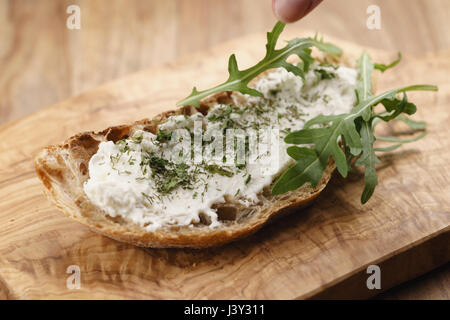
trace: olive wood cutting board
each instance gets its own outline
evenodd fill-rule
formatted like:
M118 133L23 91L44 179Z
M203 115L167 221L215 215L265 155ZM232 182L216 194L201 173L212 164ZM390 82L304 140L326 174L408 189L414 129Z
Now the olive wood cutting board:
M237 39L180 61L136 73L52 106L0 128L0 298L18 299L69 298L208 299L366 298L432 269L450 260L450 87L448 80L450 69L450 52L406 56L398 66L379 77L378 91L409 84L426 83L439 85L439 93L414 92L407 95L419 106L415 119L427 120L430 133L423 139L381 156L383 162L378 169L379 184L371 200L364 206L359 203L364 181L361 173L353 173L345 180L335 175L330 184L312 206L279 219L248 238L221 247L203 250L165 249L145 249L111 240L64 216L44 197L42 187L36 176L32 159L43 146L60 142L77 132L103 129L109 126L127 123L174 108L175 102L189 93L194 84L201 89L219 83L227 77L226 65L229 54L236 53L241 69L255 63L264 55L265 34L258 34ZM381 273L381 289L369 290L366 285L367 267L374 264L379 265ZM67 270L70 265L77 265L81 272L81 289L69 289L66 284L69 276ZM365 48L377 62L387 63L396 57L396 53ZM348 52L359 55L364 48L325 36ZM388 134L402 133L406 129L400 124L391 124L381 130ZM280 38L287 39L314 33L297 34L287 31Z

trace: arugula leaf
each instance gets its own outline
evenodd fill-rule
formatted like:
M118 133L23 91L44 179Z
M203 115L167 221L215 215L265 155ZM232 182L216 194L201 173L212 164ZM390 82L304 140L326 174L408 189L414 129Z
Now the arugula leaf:
M373 133L373 125L371 117L373 110L373 106L366 109L362 116L362 120L358 121L359 133L363 146L362 153L355 163L355 166L364 166L364 189L361 198L361 203L366 203L372 195L378 182L378 177L377 179L375 164L379 163L379 159L376 157L373 145L376 140ZM366 100L372 96L372 83L371 78L374 66L370 59L369 55L365 52L363 53L358 61L359 73L359 79L356 91L358 99ZM388 99L387 97L382 102Z
M374 148L374 151L383 152L387 152L395 150L401 147L403 144L399 143L401 144L397 144L387 147L382 147Z
M382 136L377 136L376 139L381 141L396 142L397 142L401 144L413 142L418 140L422 138L427 135L427 132L423 132L423 133L415 137L408 139L402 139L397 137L389 136L388 137Z
M320 115L307 122L304 129L290 133L285 138L285 143L296 144L312 144L314 153L310 152L302 159L298 153L292 152L288 153L296 162L293 166L287 169L276 182L272 189L272 194L280 194L294 190L305 183L310 183L314 188L320 180L330 157L334 159L339 173L346 178L349 166L344 153L339 145L339 137L349 146L354 156L362 152L358 165L365 165L365 189L361 201L366 201L370 198L377 183L375 168L376 158L373 147L374 140L372 123L373 118L369 116L369 121L364 121L363 115L374 106L380 103L385 99L390 99L399 93L414 90L437 90L436 86L422 85L415 85L387 91L379 95L370 97L362 101L349 113L337 115ZM315 124L330 124L323 128L309 128ZM360 129L359 134L356 128L358 122ZM302 151L304 155L307 151Z
M426 128L426 123L422 121L415 121L408 118L403 115L400 115L396 117L395 120L399 120L405 123L414 130L425 130Z
M386 147L374 148L375 151L385 152L392 151L402 146L403 144L413 142L423 138L424 137L429 133L427 132L423 132L423 133L413 138L407 139L399 139L395 137L376 137L376 139L381 140L393 142L400 142L400 143Z
M396 120L404 122L407 125L414 131L425 130L427 126L425 122L423 121L415 121L401 114L393 118L388 115L392 114L388 112L381 112L383 113L374 114L374 118L373 125L374 126L380 122L382 120L387 121L392 120Z
M386 71L386 70L394 67L401 61L402 57L402 56L401 52L398 52L398 58L388 65L375 63L374 66L374 68L381 71L382 72Z
M385 115L377 115L378 118L379 116L382 120L387 121L394 119L402 113L407 113L405 114L411 115L416 112L417 108L412 102L408 102L406 93L403 93L403 99L401 100L395 97L389 97L385 99L381 102L389 114Z
M300 187L304 184L309 182L315 186L320 179L325 168L322 163L318 159L317 155L314 150L307 148L303 148L295 146L292 146L287 149L289 155L296 160L297 163L284 172L278 181L282 180L282 183L276 183L272 189L272 194L282 194Z
M407 122L411 121L412 125L418 124L410 120L400 113L405 113L410 115L415 113L417 109L415 105L407 101L407 96L405 92L403 92L403 99L401 100L394 95L386 98L381 101L386 110L384 113L372 115L371 120L363 122L360 133L361 134L361 138L365 147L361 156L354 165L358 166L365 165L364 183L365 185L361 198L361 203L366 203L371 197L378 182L375 166L379 161L375 153L376 151L381 152L393 151L401 146L405 143L416 141L422 138L427 134L426 132L413 138L404 140L393 137L378 137L373 135L373 129L376 124L376 120L380 119L384 121L388 121L398 119L402 119ZM398 142L397 144L388 147L380 148L374 148L373 145L376 140ZM420 128L425 129L421 125Z
M415 113L417 108L414 104L407 101L406 91L412 88L404 88L395 93L389 94L380 101L387 111L383 114L373 115L373 107L366 108L362 115L362 121L359 121L360 127L360 132L361 141L364 147L361 156L355 163L356 166L364 166L364 189L361 198L361 203L366 203L371 197L378 182L375 166L379 161L374 151L389 151L400 147L402 143L386 148L381 148L375 149L373 145L377 137L374 136L373 131L374 125L373 121L376 116L385 121L389 121L398 117L402 112L410 115ZM384 67L383 71L396 65L401 60L401 55L399 52L399 59L395 61L388 66L382 66L378 64L373 65L367 53L364 52L358 61L359 71L359 80L356 91L358 100L360 99L365 100L371 97L371 76L374 68L379 68ZM403 92L403 99L401 100L396 97L397 92ZM430 89L427 85L420 89L425 90ZM423 136L418 136L417 139L419 139ZM373 106L378 104L374 102Z
M356 89L357 100L358 104L360 100L365 100L371 95L372 85L371 79L373 68L373 64L370 59L369 55L365 51L358 60L359 78Z
M319 49L320 51L325 52L332 55L338 56L342 54L342 50L333 44L329 43L323 41L323 38L319 39L317 33L314 37L309 39L315 47Z
M282 67L296 75L303 77L308 70L310 65L314 60L312 56L310 47L315 46L320 50L327 53L336 54L340 54L341 50L335 46L317 39L307 38L298 38L288 41L287 45L279 50L275 49L276 44L279 37L285 26L282 22L277 22L272 31L267 34L266 54L263 59L254 66L244 70L239 70L236 59L234 54L230 56L228 64L229 77L224 83L207 90L199 91L194 87L190 95L176 104L179 106L192 105L198 107L200 100L214 93L226 91L237 91L254 96L263 96L260 92L254 89L248 87L248 83L259 74L269 69ZM290 63L286 62L286 59L293 54L297 55L302 61L301 68Z
M345 138L348 145L355 150L360 150L362 146L358 133L356 130L354 121L346 114L342 114L339 118L335 118L332 122L331 126L321 128L305 129L288 134L285 138L285 143L296 144L315 144L318 159L323 167L326 167L329 157L332 156L336 163L337 168L343 177L346 177L348 172L348 168L344 152L339 146L338 139L341 135ZM324 120L330 121L324 115ZM312 181L315 186L318 181Z
M421 134L415 137L408 139L402 139L395 137L376 137L377 140L384 141L392 142L396 142L398 143L387 147L384 147L374 148L374 151L383 152L387 152L395 150L403 145L403 144L413 142L423 138L424 137L429 133L425 131ZM423 130L422 126L420 129L413 129L416 130ZM413 121L406 118L404 118L410 121Z
M365 165L364 184L365 184L363 192L361 196L361 203L366 203L372 195L378 182L378 179L376 173L375 164L380 162L378 158L376 157L374 148L373 147L373 143L375 142L375 138L373 133L373 129L371 121L362 121L360 133L361 135L361 141L363 145L363 150L360 158L356 161L355 165L360 166Z

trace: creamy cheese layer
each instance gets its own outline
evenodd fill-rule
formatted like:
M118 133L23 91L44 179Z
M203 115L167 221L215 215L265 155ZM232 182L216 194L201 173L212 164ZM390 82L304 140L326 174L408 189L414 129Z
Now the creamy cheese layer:
M191 116L175 115L159 126L157 135L137 129L130 138L116 143L110 141L100 143L98 151L91 159L89 165L89 178L83 188L89 199L112 217L121 217L152 231L165 226L191 226L205 219L209 222L209 227L214 228L221 224L213 205L231 200L250 207L258 202L258 194L276 178L293 161L286 153L287 146L283 140L284 136L291 131L302 129L306 121L320 114L330 115L350 112L355 104L356 70L344 67L319 66L315 64L307 74L304 80L280 68L259 79L253 86L264 95L258 98L238 94L233 105L218 104L211 108L206 116L198 113ZM227 132L234 132L237 138L227 145L226 137ZM236 154L244 155L237 160Z

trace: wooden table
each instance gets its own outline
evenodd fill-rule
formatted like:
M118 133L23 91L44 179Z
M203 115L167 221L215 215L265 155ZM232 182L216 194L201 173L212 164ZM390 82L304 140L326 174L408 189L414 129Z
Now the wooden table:
M41 0L37 1L0 1L1 40L0 47L0 123L13 121L41 108L129 73L184 57L194 52L204 50L223 41L250 33L270 30L275 20L271 12L269 0L264 6L259 0L237 1L197 1L187 0L143 1L76 1ZM363 45L409 53L448 51L450 47L450 39L445 31L450 29L450 3L446 1L418 1L404 0L384 1L334 0L327 1L301 22L287 27L292 30L312 29ZM450 295L450 268L447 266L419 279L385 293L378 298L427 298L448 299ZM369 4L379 4L383 21L381 30L367 30L366 25L366 9ZM80 6L82 15L81 30L70 30L66 28L66 7L74 3ZM0 297L6 296L0 280Z

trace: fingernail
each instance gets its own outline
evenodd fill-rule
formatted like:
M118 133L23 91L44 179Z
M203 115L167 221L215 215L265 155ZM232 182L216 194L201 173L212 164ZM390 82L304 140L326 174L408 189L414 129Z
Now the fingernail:
M274 12L278 20L285 22L284 18L281 14L280 16L280 12L283 12L283 7L285 7L285 0L273 0L273 6ZM281 11L280 9L281 7Z

